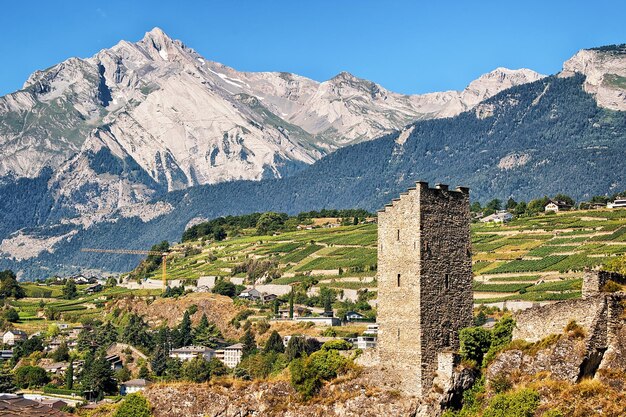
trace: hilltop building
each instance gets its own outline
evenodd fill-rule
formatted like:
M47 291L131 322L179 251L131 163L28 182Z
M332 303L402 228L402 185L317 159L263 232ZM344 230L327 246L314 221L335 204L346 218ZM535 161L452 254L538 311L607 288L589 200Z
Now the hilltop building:
M472 277L471 266L469 188L460 187L455 190L449 190L447 185L439 184L434 188L429 188L427 182L418 182L416 187L410 189L379 212L378 221L378 338L379 360L387 378L394 381L404 392L420 396L427 393L431 388L439 366L444 362L451 362L459 346L458 330L472 325Z
M197 357L202 357L208 361L215 357L215 350L208 347L202 346L186 346L181 348L173 349L170 353L170 358L177 358L183 361L191 360Z
M563 201L555 200L550 200L546 205L544 208L544 212L554 211L552 212L567 211L571 209L572 209L572 205L569 204Z
M3 334L3 343L7 345L11 346L15 345L18 341L22 341L27 339L28 337L26 333L24 331L18 330L12 329L14 330L9 330Z

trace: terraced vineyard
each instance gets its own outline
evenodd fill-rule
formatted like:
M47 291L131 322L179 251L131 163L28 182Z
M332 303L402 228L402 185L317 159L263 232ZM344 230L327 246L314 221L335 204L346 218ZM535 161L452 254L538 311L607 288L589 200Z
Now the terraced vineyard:
M577 211L519 219L505 225L485 224L472 224L473 270L475 277L475 295L478 302L513 300L538 301L579 297L582 269L603 264L611 257L626 254L626 210ZM243 263L271 261L281 276L272 282L278 284L293 284L313 277L319 284L339 289L355 289L368 288L375 291L377 228L375 224L362 225L295 231L272 236L254 236L252 230L244 230L241 236L218 242L191 241L179 246L169 261L168 274L171 279L194 280L201 276L246 277L245 273L232 273ZM158 270L153 277L159 279Z
M155 295L160 294L161 290L131 290L121 287L107 288L100 292L90 295L86 295L82 292L88 285L77 285L80 294L79 298L72 300L60 299L63 285L42 286L32 283L22 285L25 289L27 298L10 301L10 306L16 308L19 313L20 322L14 324L16 328L32 333L38 331L45 331L51 322L45 318L49 317L53 321L62 314L65 322L72 323L82 322L89 318L102 319L104 315L105 303L110 300L131 294L138 295Z

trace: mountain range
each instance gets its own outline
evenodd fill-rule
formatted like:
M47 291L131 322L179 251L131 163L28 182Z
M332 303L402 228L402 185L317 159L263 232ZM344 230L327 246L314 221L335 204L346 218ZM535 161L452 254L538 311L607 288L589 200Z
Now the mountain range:
M625 189L624 181L626 86L626 47L613 46L581 51L565 63L562 72L549 78L532 71L499 68L473 81L465 90L417 95L400 95L344 72L322 83L290 73L244 73L208 60L155 28L136 44L124 41L87 59L73 58L31 76L20 91L0 98L0 192L3 221L0 227L0 265L16 268L30 277L48 274L60 267L125 270L136 258L108 259L79 253L80 246L145 247L164 238L177 239L185 226L201 218L262 210L298 211L326 207L350 207L377 208L418 178L470 184L478 198L513 195L520 199L547 192L568 192L577 197Z

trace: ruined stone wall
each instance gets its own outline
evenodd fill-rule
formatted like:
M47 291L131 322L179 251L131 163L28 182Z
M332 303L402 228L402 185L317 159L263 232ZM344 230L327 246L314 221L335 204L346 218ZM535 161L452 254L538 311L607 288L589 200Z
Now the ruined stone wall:
M584 299L570 300L524 310L514 313L514 319L516 323L516 327L513 333L513 339L522 339L531 342L536 342L552 334L562 334L567 324L572 320L582 327L588 332L592 331L597 325L596 321L601 315L605 314L605 297L600 295Z
M586 270L583 277L582 296L584 298L596 295L602 292L603 286L610 280L622 285L626 284L626 276L613 272L594 270Z
M437 369L437 354L445 350L458 349L458 330L472 324L472 283L469 226L469 194L467 189L449 191L445 185L431 190L426 183L418 183L416 188L410 190L379 213L378 284L378 314L379 332L378 343L381 365L386 374L396 378L401 389L406 392L420 395L430 389Z

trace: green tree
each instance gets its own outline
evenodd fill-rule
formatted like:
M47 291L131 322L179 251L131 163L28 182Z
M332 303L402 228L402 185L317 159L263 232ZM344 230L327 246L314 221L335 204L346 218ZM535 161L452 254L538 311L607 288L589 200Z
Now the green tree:
M113 417L152 417L151 407L147 399L138 393L133 393L126 396L116 411Z
M57 348L52 352L51 352L49 356L56 362L63 362L69 360L69 349L66 342L62 341Z
M507 200L506 206L506 210L511 211L513 211L516 207L518 203L511 197Z
M24 289L18 284L17 277L12 270L5 270L0 273L0 298L13 297L17 299L22 298L26 296Z
M510 343L512 339L512 334L515 327L515 322L509 314L500 319L495 325L491 332L491 341L489 349L484 358L483 365L489 363L502 348Z
M77 297L78 293L75 281L72 279L68 279L70 280L67 280L63 288L62 293L63 298L69 300L73 299Z
M74 383L74 370L73 359L69 364L67 370L65 374L65 385L66 389L71 390L73 389Z
M462 329L459 334L460 342L460 352L464 359L475 361L478 365L482 364L483 358L486 353L489 349L491 345L491 333L481 327L472 327L470 328Z
M209 380L211 376L211 367L208 362L201 356L183 362L181 369L181 376L185 379L191 382L201 383Z
M258 220L256 226L257 230L257 234L262 235L270 234L270 233L281 230L283 228L284 224L288 217L286 214L271 212L266 212L261 215Z
M7 367L7 365L3 365L5 366L0 367L0 392L5 393L10 393L15 392L16 388L13 376L10 371Z
M278 317L279 316L280 302L276 298L273 302L272 310L273 310L274 317Z
M234 297L236 294L236 286L232 282L224 280L219 280L215 285L212 290L212 292L218 294L230 297Z
M502 209L502 201L496 198L487 203L485 207L485 208L490 210L494 212Z
M285 347L281 336L277 331L273 331L270 335L264 347L264 353L269 353L273 352L278 353L284 353Z
M476 201L471 204L470 209L471 212L476 213L480 212L482 209L480 202Z
M122 333L121 340L125 343L138 347L142 347L147 349L151 349L153 340L148 331L149 329L143 318L132 312L128 317L128 323L124 328Z
M167 360L169 356L168 351L169 350L158 344L153 353L151 360L151 364L153 372L158 376L162 376L165 374L167 366Z
M192 326L189 311L185 311L183 318L178 328L178 340L176 340L176 347L188 346L193 343Z
M193 343L197 345L212 347L216 347L218 340L222 338L222 335L219 329L214 323L210 323L204 313L200 321L200 322L193 332Z
M297 358L303 357L307 353L307 349L306 340L304 336L292 336L287 344L285 352L287 356L288 361L292 361Z
M528 203L526 213L530 215L534 215L544 211L545 206L547 205L549 201L549 197L542 197L544 198L534 199L532 200Z
M574 199L570 197L571 196L565 194L559 193L554 196L554 200L561 201L562 201L571 206L573 206L576 204L575 203Z
M12 307L9 308L5 310L4 310L2 315L5 320L9 322L15 323L19 321L19 315L16 309Z
M41 338L36 336L31 337L31 338L18 342L14 348L13 357L15 360L19 360L20 358L28 356L35 352L43 352L44 348L43 343Z
M295 389L306 399L310 398L315 395L322 385L322 381L331 379L336 377L347 370L349 364L349 360L341 355L335 350L320 350L305 358L299 358L290 363L291 382Z
M527 205L526 202L522 201L520 201L516 206L514 212L514 214L518 216L526 214L527 209Z
M333 313L333 304L336 299L336 295L335 291L327 287L322 287L320 290L320 294L319 296L325 313Z
M45 370L42 367L26 365L26 366L19 367L15 373L15 384L19 387L24 389L31 388L35 388L40 387L46 384L49 380L48 376Z
M256 341L251 329L248 329L244 334L240 340L240 342L243 346L242 351L242 358L254 353L257 351Z
M224 240L227 236L226 230L222 227L221 226L216 228L215 229L213 232L213 239L216 241L220 241Z
M292 319L294 318L294 295L293 286L289 295L289 318Z
M104 325L98 328L96 334L96 338L101 346L109 346L117 341L118 337L118 331L114 325L109 321Z
M168 358L166 362L165 378L168 380L177 380L182 378L182 363L179 359L175 358Z
M117 390L117 386L113 377L113 372L110 365L106 359L106 354L104 350L101 350L95 357L89 366L88 362L88 358L86 357L81 379L82 389L91 393L90 398L102 399L107 394L114 394Z
M138 378L143 379L150 379L150 373L148 368L146 364L145 363L141 365L141 366L138 373Z

